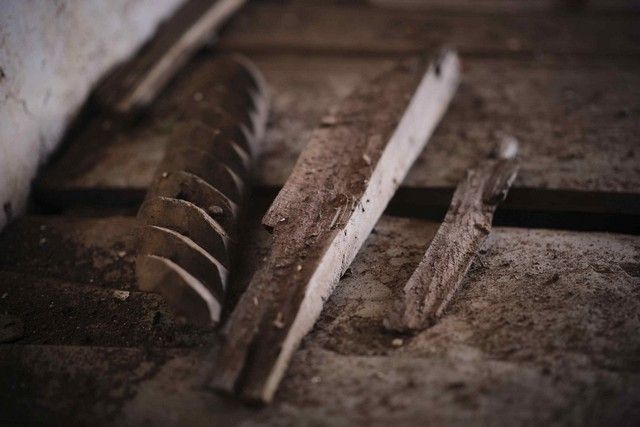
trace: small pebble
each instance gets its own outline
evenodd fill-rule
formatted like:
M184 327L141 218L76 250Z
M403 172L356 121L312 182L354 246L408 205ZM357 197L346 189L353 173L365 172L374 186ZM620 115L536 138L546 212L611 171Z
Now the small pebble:
M166 178L168 177L168 173L167 172L163 172L161 175L162 178Z
M1 299L5 299L8 295L8 293L3 293L1 297Z
M362 159L363 157L364 162L368 165L371 165L371 159L367 154L363 154Z
M315 376L311 378L311 383L316 384L320 383L321 382L321 378L319 376Z
M117 254L119 258L122 258L126 256L126 251L118 251Z
M282 313L279 312L276 318L273 322L273 324L276 328L281 329L284 327L284 323Z
M392 345L395 347L399 347L403 345L403 340L399 338L395 338L394 340L393 338Z
M334 116L326 116L321 119L321 125L327 126L331 126L337 124L337 118Z
M130 295L130 292L128 291L118 290L114 290L113 293L114 298L115 298L121 301L124 301L128 299Z
M301 265L297 265L296 268L296 269L299 273L302 269L302 266Z

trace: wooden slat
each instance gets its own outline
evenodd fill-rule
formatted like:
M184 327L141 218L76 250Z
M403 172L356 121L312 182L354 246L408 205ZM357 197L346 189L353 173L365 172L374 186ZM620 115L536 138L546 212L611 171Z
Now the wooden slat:
M334 114L332 122L314 132L287 182L263 218L263 224L274 233L270 252L256 273L225 326L225 343L218 356L211 385L230 393L240 386L240 394L248 399L266 402L271 401L291 357L301 340L312 327L328 297L378 219L412 163L427 142L454 94L459 80L459 62L455 52L446 51L424 71L424 65L417 63L400 64L392 70L365 84L344 100Z
M518 169L516 157L518 146L516 139L506 137L498 144L496 157L482 161L476 168L468 171L465 179L458 185L442 224L420 263L404 287L402 295L397 301L393 310L385 321L385 325L388 329L403 332L416 332L432 326L444 313L459 287L474 259L490 232L495 208L504 200L515 177Z
M640 65L637 61L563 60L515 61L511 60L473 59L464 61L465 74L458 94L431 143L420 157L404 182L399 194L429 204L441 194L447 194L438 206L446 208L453 190L468 168L489 152L495 136L512 133L521 143L521 171L504 209L638 214L640 206L637 190L640 186L640 171L636 168L637 149L634 138L640 131L640 122L634 105L640 96ZM284 183L308 137L323 115L358 83L390 66L389 60L278 55L255 57L272 89L272 115L265 139L265 149L258 172L257 186L277 189ZM119 134L111 144L98 145L95 156L87 150L80 150L86 157L64 156L40 184L39 194L54 202L81 201L96 203L106 196L111 203L124 202L131 193L141 199L153 176L153 171L163 154L163 146L169 135L160 119L143 131ZM194 66L194 74L206 73L207 65L206 59ZM538 190L546 190L540 198ZM89 137L82 144L91 142Z
M244 4L246 0L187 0L170 19L160 25L154 38L136 55L129 60L116 67L96 89L95 98L108 113L127 114L135 113L149 105L158 95L179 69L185 65L197 50L205 44L216 33L226 20Z
M491 14L452 16L370 7L363 5L331 5L312 3L266 4L252 3L229 27L220 41L220 48L234 51L257 52L293 52L303 55L314 53L334 53L354 55L401 55L423 53L444 43L456 48L464 55L528 55L537 53L558 54L638 55L640 51L637 29L638 18L636 14L599 16L574 14L556 15L535 14L497 15Z
M521 171L513 187L536 189L619 192L633 192L640 188L640 174L636 166L637 151L635 135L640 131L638 113L633 107L640 96L640 63L636 61L566 61L466 60L462 59L465 71L459 92L430 143L415 164L402 186L410 188L453 188L464 176L464 172L490 152L495 136L512 134L521 142ZM383 69L385 62L335 58L334 63L343 63L343 69L333 72L326 59L297 59L292 56L281 56L258 61L274 89L274 122L266 136L266 148L259 177L262 185L279 187L286 179L305 142L295 134L305 134L320 120L321 112L315 109L314 103L323 87L360 81L372 68Z

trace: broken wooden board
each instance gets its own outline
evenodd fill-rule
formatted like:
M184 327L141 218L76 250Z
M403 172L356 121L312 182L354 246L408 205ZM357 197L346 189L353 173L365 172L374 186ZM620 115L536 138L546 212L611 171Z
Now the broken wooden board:
M326 124L315 132L284 187L263 218L263 224L273 231L273 242L269 253L249 285L224 327L225 340L213 368L211 386L231 393L238 387L241 395L252 400L267 402L271 400L293 353L303 337L312 327L328 297L380 216L413 162L423 148L449 104L459 82L459 62L455 53L445 50L424 73L424 66L418 62L402 64L376 78L345 99L341 106L322 122Z
M20 218L8 226L0 236L0 270L40 276L80 284L128 291L136 288L134 269L135 258L137 252L138 224L134 217L88 218L60 216L41 216L31 215Z
M640 95L640 66L636 60L567 60L543 59L532 61L488 59L466 59L463 81L449 112L410 172L397 194L397 204L415 212L437 207L445 211L455 187L475 160L488 154L495 138L503 134L513 134L521 143L521 172L502 208L513 211L622 213L637 214L640 210L640 200L635 189L640 188L640 173L636 167L637 149L634 142L640 128L637 111L632 107ZM309 136L324 114L359 83L386 69L390 63L389 59L282 55L258 55L254 58L270 85L272 112L256 181L258 188L273 194L283 185ZM164 151L166 141L176 129L171 116L157 118L138 131L118 134L96 146L90 137L74 141L81 156L64 156L52 166L37 188L39 199L55 205L113 203L137 204L142 200ZM192 79L211 70L211 58L202 57L185 71L184 79ZM184 93L184 99L193 101L193 94Z
M429 246L425 255L405 286L401 297L397 299L394 309L384 321L387 329L403 332L415 332L433 325L444 313L455 293L458 289L474 258L490 232L495 208L504 200L511 185L516 176L518 167L516 158L518 143L514 138L504 138L497 146L497 153L493 158L484 160L475 168L468 171L466 178L459 184L454 194L448 211L435 237Z
M229 51L309 54L328 53L344 55L394 55L421 54L443 44L455 47L464 56L556 54L567 55L585 54L630 56L640 53L639 36L637 32L637 14L609 14L604 17L593 14L467 14L460 15L419 13L409 10L394 10L359 4L319 4L304 3L251 3L229 26L221 38L218 47Z
M198 49L210 40L226 20L244 4L246 0L188 0L165 22L160 25L154 37L142 48L140 52L129 60L117 66L99 85L95 91L95 99L108 113L133 114L150 105L179 69L185 65Z
M410 338L387 334L380 327L396 296L424 254L425 243L435 236L439 223L383 216L327 303L313 332L305 338L303 347L296 352L277 396L278 404L258 409L242 405L201 388L203 355L186 349L32 345L2 345L0 349L0 403L3 419L18 424L56 421L61 424L90 423L98 417L130 424L175 422L187 425L214 420L217 425L256 424L271 426L312 423L365 426L378 422L387 425L462 424L540 423L602 422L623 424L640 419L640 376L637 372L639 302L636 296L640 276L639 237L605 233L582 233L495 227L445 318L431 329ZM255 244L266 252L269 236L255 235Z

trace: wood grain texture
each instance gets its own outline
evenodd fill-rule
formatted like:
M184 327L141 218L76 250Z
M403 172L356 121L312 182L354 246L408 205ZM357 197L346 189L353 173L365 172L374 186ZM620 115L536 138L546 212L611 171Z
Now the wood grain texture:
M242 397L263 402L270 401L284 373L289 360L302 338L312 327L329 295L368 235L412 163L424 146L447 107L458 84L459 66L456 53L446 52L432 64L424 75L423 66L417 62L403 64L375 79L349 96L313 135L286 184L263 218L263 224L273 231L273 241L268 255L256 273L224 328L225 341L213 371L212 386L227 391L240 387Z
M95 98L107 112L122 114L132 114L148 106L157 96L179 69L183 67L198 49L206 43L230 16L234 14L245 2L245 0L188 0L174 15L159 27L154 38L143 47L140 52L131 59L116 67L98 87L95 92Z
M492 224L493 214L499 203L503 201L517 173L517 162L515 158L517 150L517 141L513 139L505 139L495 160L484 160L478 167L468 172L466 178L456 189L449 209L435 237L429 245L424 257L404 287L402 295L397 299L395 307L385 322L385 328L403 332L415 332L433 325L443 314L466 274L471 264L490 232Z

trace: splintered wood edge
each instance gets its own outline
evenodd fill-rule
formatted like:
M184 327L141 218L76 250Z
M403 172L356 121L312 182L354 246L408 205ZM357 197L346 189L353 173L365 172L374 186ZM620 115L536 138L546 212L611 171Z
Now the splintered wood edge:
M117 112L125 114L150 104L175 73L179 69L189 60L193 53L211 37L220 26L244 4L247 0L218 0L186 31L179 38L152 67L130 93L111 107Z
M457 54L452 51L443 51L440 57L431 64L422 78L372 172L366 188L357 205L369 198L371 202L366 210L355 209L340 230L326 247L307 285L303 300L298 309L267 378L245 378L241 393L244 397L255 401L270 402L282 378L291 357L304 335L310 330L320 314L324 300L329 296L342 274L348 267L411 166L427 142L452 99L459 81L460 66ZM232 392L243 369L244 359L237 373L235 367L230 370L222 366L220 370L215 371L211 386L228 392ZM265 225L273 227L282 216L279 209L287 206L292 191L281 191L262 221ZM228 336L227 346L235 347L233 336Z
M518 164L516 157L519 145L515 138L505 137L498 143L490 159L485 160L476 168L469 171L466 178L458 185L445 218L427 249L424 256L408 280L396 301L391 312L383 323L386 329L402 332L416 332L431 326L442 316L462 282L478 251L490 233L494 211L498 205L503 201L517 174Z

